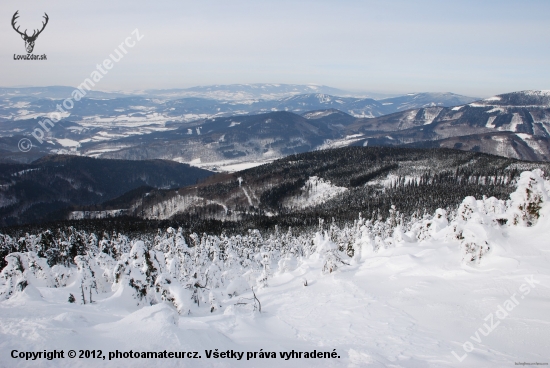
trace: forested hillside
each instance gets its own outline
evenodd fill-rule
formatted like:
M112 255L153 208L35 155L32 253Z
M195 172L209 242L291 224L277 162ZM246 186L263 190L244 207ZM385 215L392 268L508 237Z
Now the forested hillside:
M0 226L63 219L65 209L78 205L90 205L102 203L120 196L127 192L143 186L158 188L175 188L194 183L212 174L208 171L169 161L156 160L150 161L129 161L98 159L86 157L55 155L44 157L29 164L0 164Z
M110 218L109 223L118 216L130 216L139 219L140 226L153 227L155 222L216 233L223 231L245 231L249 228L273 229L276 224L281 228L291 226L297 230L318 225L319 218L340 223L352 221L360 214L367 219L386 219L393 205L402 216L419 217L438 208L454 211L466 196L506 198L512 192L521 171L541 168L548 171L550 164L527 162L473 152L465 152L447 149L408 149L389 147L348 147L289 156L269 164L235 173L214 175L197 184L174 190L151 190L128 195L106 206L98 206L76 209L68 215L68 219L85 219ZM120 223L122 227L132 226L121 218Z

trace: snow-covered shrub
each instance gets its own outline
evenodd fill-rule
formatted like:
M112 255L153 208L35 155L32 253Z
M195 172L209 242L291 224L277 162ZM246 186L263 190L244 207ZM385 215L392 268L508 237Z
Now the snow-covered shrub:
M15 292L24 290L28 283L24 274L25 270L22 259L22 253L12 253L6 257L7 266L2 271L0 274L0 299L9 299Z
M80 285L83 296L84 301L89 294L88 302L92 300L92 290L95 289L95 293L98 294L97 288L96 277L96 273L92 269L91 263L95 262L87 255L85 256L75 256L75 262L77 266L76 283Z
M517 190L510 195L510 212L509 219L513 225L533 226L540 217L543 204L548 202L548 183L545 182L544 173L539 169L532 171L527 171L522 173L518 182Z
M210 290L208 298L210 307L210 311L211 313L222 308L222 304L221 303L222 297L220 292L216 290Z
M133 295L138 304L151 303L152 297L149 292L153 285L159 273L161 272L159 262L157 261L155 252L147 249L143 241L135 241L132 247L130 253L123 254L120 260L115 267L114 276L116 283L114 286L116 290L119 286L130 287L133 291Z
M99 252L93 259L91 266L94 271L95 275L95 280L98 293L110 291L112 285L115 281L113 271L117 263L112 257L105 253Z
M238 276L233 277L225 289L226 295L231 296L238 296L244 293L249 290L250 290L250 286L246 278L240 275L236 275Z
M261 266L261 273L257 280L258 285L261 287L268 287L268 279L271 275L271 256L270 252L263 249L259 254L258 261Z
M342 260L342 256L339 251L338 247L335 243L331 241L329 236L325 231L324 235L317 233L315 236L314 242L317 247L317 252L319 255L323 265L322 270L323 273L331 273L335 271L343 264L346 264Z
M420 219L414 215L405 228L399 225L394 228L392 239L397 243L401 243L407 241L414 241L423 242L435 238L437 234L449 226L446 209L437 209L433 215L425 213ZM405 229L407 226L410 230L406 232Z
M459 207L456 217L451 223L452 237L460 242L463 256L463 261L470 262L479 262L484 255L491 250L488 240L488 236L486 230L487 222L485 214L479 209L484 207L482 201L478 201L473 197L466 197Z
M54 281L56 287L63 287L67 286L71 282L74 275L71 268L63 265L56 264L51 268L50 273Z
M191 294L188 290L184 289L178 281L173 279L169 273L162 273L157 278L154 285L157 296L157 301L164 301L172 304L180 314L184 315L190 313L191 303Z
M484 230L480 227L475 228L469 227L462 232L461 244L463 248L464 254L463 260L470 262L477 262L479 263L482 257L492 249L486 239Z
M279 259L278 264L278 272L281 273L289 272L293 271L297 268L298 264L298 260L297 259L293 254L289 253Z
M359 215L359 219L356 224L354 234L355 234L354 238L353 249L354 249L353 256L353 260L356 262L363 260L373 253L375 250L374 239L372 238L371 225L371 221L364 221Z

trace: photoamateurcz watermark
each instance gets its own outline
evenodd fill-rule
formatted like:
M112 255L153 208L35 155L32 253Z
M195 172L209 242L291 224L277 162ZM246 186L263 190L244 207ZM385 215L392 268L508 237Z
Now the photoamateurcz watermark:
M500 325L501 321L508 317L509 313L521 303L517 298L518 293L514 293L510 298L506 300L501 304L499 304L495 312L496 313L491 313L484 318L485 323L475 331L474 335L470 336L470 339L477 344L481 344L482 340L482 336L487 336L497 328ZM525 277L525 282L519 287L519 291L521 294L520 299L523 299L536 287L535 284L540 284L540 282L534 279L533 275ZM451 352L454 357L460 362L464 361L470 352L474 351L474 345L471 341L467 341L461 346L466 353L461 356L454 351ZM526 363L522 363L519 365L528 364ZM495 315L497 319L495 322Z
M91 73L89 78L87 78L71 93L71 97L65 99L61 104L56 104L56 111L49 114L47 118L39 122L40 127L35 128L31 134L40 145L44 142L45 133L49 132L62 118L63 114L68 115L67 111L73 109L75 101L80 101L91 89L97 83L113 68L114 64L120 61L128 52L125 47L132 48L136 45L136 40L141 41L145 35L140 34L137 28L131 32L132 36L126 37L124 41L115 48L114 53L111 53L108 58L101 63L96 65L96 69ZM27 152L31 150L33 143L29 138L22 138L18 143L18 147L21 152Z

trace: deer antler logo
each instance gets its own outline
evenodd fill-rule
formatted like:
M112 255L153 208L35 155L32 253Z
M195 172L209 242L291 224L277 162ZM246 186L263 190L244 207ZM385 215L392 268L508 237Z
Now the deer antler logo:
M30 37L27 33L27 30L24 32L19 31L19 25L16 29L16 21L18 17L19 19L18 11L16 11L12 18L12 26L16 32L20 34L22 38L25 42L25 47L28 54L32 53L34 48L35 42L40 33L43 31L47 24L49 19L48 15L45 12L45 21L42 22L42 30L34 30L33 34Z

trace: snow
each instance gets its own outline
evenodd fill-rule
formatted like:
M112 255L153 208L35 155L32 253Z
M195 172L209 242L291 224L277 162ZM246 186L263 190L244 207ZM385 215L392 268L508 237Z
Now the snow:
M548 136L550 136L550 132L549 127L550 129L550 123L546 122L540 122L542 129L544 129L544 130Z
M68 218L70 220L89 219L93 219L112 218L124 215L127 210L123 209L118 209L114 210L94 211L73 211L69 213Z
M183 212L187 209L196 205L196 204L217 205L223 208L227 215L228 208L224 203L192 195L183 196L178 194L168 199L160 202L145 210L144 215L146 218L162 220L167 219L179 213Z
M443 109L444 108L425 108L424 111L424 116L425 122L424 120L424 125L428 125L433 123L433 122L437 117Z
M350 366L418 366L451 367L460 365L451 352L463 355L462 344L485 322L484 318L506 300L524 283L523 276L537 272L536 280L548 286L548 253L550 249L540 238L533 244L526 244L523 250L507 251L480 269L460 266L456 259L459 255L456 247L430 242L422 246L408 245L368 257L363 263L329 276L319 275L319 260L304 261L295 271L273 277L268 287L257 292L264 313L258 315L229 306L224 313L210 316L180 316L165 303L129 311L108 300L85 306L66 303L66 292L44 293L43 301L37 297L0 303L2 335L11 337L2 344L2 363L9 365L15 364L9 357L10 350L102 349L105 353L117 349L123 351L200 351L203 359L196 361L193 366L212 366L214 362L204 358L203 349L249 351L336 350L341 357L333 362L298 360L288 362L285 366L299 367ZM475 352L467 356L463 364L469 367L507 366L514 361L544 361L548 337L543 332L549 322L546 311L547 289L536 287L492 334L482 338L482 344L474 344ZM177 366L176 361L159 360L148 361L120 359L108 364L121 367ZM259 359L246 362L218 361L219 366L258 366ZM65 358L44 366L74 366L71 360ZM281 359L260 364L267 367L283 367ZM97 366L93 360L78 360L80 366ZM541 254L543 260L535 261L529 253ZM517 235L506 244L519 240ZM308 280L308 287L303 286L303 279Z
M242 189L248 201L249 205L250 206L254 206L254 205L250 196L247 191L244 187L240 188Z
M504 113L506 110L501 107L494 107L494 108L485 112L485 113L489 113L500 112Z
M197 158L192 160L188 163L191 165L196 165L201 163L201 158Z
M375 118L375 117L372 113L372 111L367 112L369 113L364 112L358 113L353 110L348 110L347 113L352 116L356 118Z
M276 150L272 149L269 149L261 155L264 157L273 157L278 155L279 154Z
M29 102L23 101L18 101L18 102L10 104L10 107L17 108L22 108L27 107L31 104Z
M524 133L516 133L516 135L520 138L531 148L536 152L541 155L545 155L545 146L544 141L534 139L534 136Z
M321 204L342 193L348 190L347 188L335 186L329 181L316 176L312 176L306 181L305 185L301 188L301 192L299 196L291 197L285 204L287 207L304 208Z
M20 171L17 172L12 174L11 176L20 176L28 172L30 172L40 170L40 168L34 168L32 169L27 169Z
M320 111L316 111L307 113L302 116L306 118L307 119L317 119L319 118L328 116L333 114L337 112L336 110L322 110Z
M496 116L490 116L487 121L486 126L488 128L495 128L495 125L492 123L496 120Z
M523 124L523 121L521 116L517 113L513 113L512 119L509 125L507 130L514 132L518 131L517 130L517 125Z
M63 139L57 138L59 139L56 139L57 142L64 147L79 147L80 145L81 144L77 141L65 138Z
M242 162L233 164L217 165L216 167L218 171L229 172L236 172L263 165L267 163L271 162L275 160L275 159L276 158L262 161Z
M510 130L514 132L518 131L517 130L517 125L519 125L523 124L523 120L521 116L517 113L514 113L513 116L510 126Z
M187 163L193 166L217 172L235 172L262 165L273 161L279 157L275 156L276 152L271 150L261 155L267 158L260 160L225 160L217 161L201 162L200 159L195 159L191 161L187 161L181 158L176 158L173 160L182 163Z
M19 115L14 117L13 118L14 121L20 120L31 119L38 119L42 118L47 114L41 113L32 113L27 110L18 110ZM65 118L71 115L68 113L60 113L61 117ZM37 124L38 126L38 121Z
M150 107L140 106L129 106L128 108L130 109L143 111L152 109Z
M529 90L525 91L520 92L526 95L537 96L550 96L550 90Z
M354 135L349 135L343 138L337 139L327 139L324 143L317 147L316 146L316 150L322 150L334 148L345 147L350 145L353 143L361 140L365 138L363 134L352 134Z
M131 288L124 284L131 277L139 283L146 277L145 244L136 240L123 256L117 271L121 281L113 284L113 289L94 295L94 303L80 304L80 285L87 277L84 257L79 267L60 287L47 287L54 281L43 275L48 265L30 252L9 255L10 265L1 272L2 282L13 281L20 267L13 267L18 256L29 284L0 303L0 366L43 367L180 367L507 367L519 362L548 363L550 276L550 244L547 239L550 222L550 182L542 180L540 170L523 173L509 202L467 197L453 217L440 210L416 223L409 230L396 226L392 235L384 240L374 235L372 225L362 220L353 225L355 255L330 272L321 270L334 263L339 248L328 231L318 232L310 241L312 251L298 257L289 252L272 265L264 287L254 280L262 271L250 271L233 279L224 290L239 296L220 296L220 308L210 312L209 308L188 307L191 291L181 287L175 279L168 283L169 274L158 275L156 286L175 298L152 304L136 302ZM30 361L10 358L13 350L34 352L101 349L107 360L65 359ZM202 358L191 361L171 359L108 359L108 354L117 350L123 352L172 351L199 352ZM266 352L315 351L330 352L334 349L339 357L332 359L246 359L246 352ZM177 235L165 244L178 247L158 251L152 262L168 262L174 251L193 252ZM205 350L245 352L245 359L207 359ZM521 209L539 199L542 203L538 220L529 225L533 215ZM474 243L481 247L491 245L476 262L467 261ZM252 310L252 285L261 304L261 312ZM497 218L508 218L506 226L495 223ZM69 292L76 297L77 303L67 303ZM105 270L112 266L104 253ZM287 238L283 233L275 241ZM264 249L264 261L270 254ZM95 267L95 275L104 272ZM216 267L208 268L215 275ZM323 179L309 179L318 183Z
M371 180L366 183L366 185L373 186L381 186L387 188L395 185L399 180L400 176L393 174L389 174L384 178ZM412 183L414 182L419 183L421 179L419 176L405 175L403 178L405 183Z
M118 146L113 148L109 148L94 150L90 150L86 151L86 155L92 157L97 157L101 156L101 154L109 152L114 152L119 150L124 147L122 147Z

